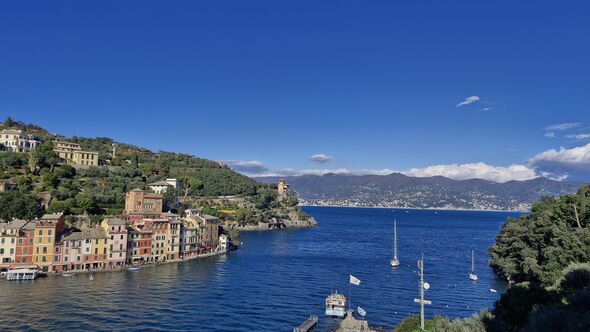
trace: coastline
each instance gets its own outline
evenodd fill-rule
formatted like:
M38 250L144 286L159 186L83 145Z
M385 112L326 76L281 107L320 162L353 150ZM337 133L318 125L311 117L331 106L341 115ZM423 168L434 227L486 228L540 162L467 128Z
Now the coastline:
M162 262L146 264L141 264L125 266L113 268L108 268L85 270L76 270L55 272L45 273L44 275L48 277L56 277L61 275L64 273L72 273L73 275L82 274L102 273L113 272L122 272L127 271L128 268L133 268L137 267L144 268L149 268L157 266L188 261L208 258L223 255L228 253L233 250L226 250L224 251L217 251L180 259L169 260Z
M253 232L260 231L264 232L271 231L291 229L297 229L312 228L317 225L317 221L312 217L308 220L290 220L275 224L260 222L256 225L257 224L249 224L242 226L233 224L231 225L221 225L225 229L229 229L236 230L240 232Z
M443 211L453 211L476 212L495 212L518 213L529 213L530 210L525 211L513 210L508 210L486 209L471 209L449 208L433 208L431 207L427 208L405 207L392 207L370 206L359 206L337 205L323 205L308 204L304 205L298 205L301 207L318 207L341 208L357 208L380 209L384 209L407 210L420 210Z

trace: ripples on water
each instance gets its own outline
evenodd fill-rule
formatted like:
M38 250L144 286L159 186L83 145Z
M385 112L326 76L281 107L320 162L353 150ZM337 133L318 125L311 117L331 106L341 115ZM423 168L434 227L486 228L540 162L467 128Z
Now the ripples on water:
M412 300L419 295L416 262L422 252L425 256L425 278L432 286L425 296L434 302L427 309L427 315L439 314L452 317L469 316L485 307L490 307L505 288L487 265L487 250L509 213L408 210L329 208L309 207L305 210L318 220L319 226L313 229L241 234L244 245L239 251L223 256L146 268L136 273L122 272L96 273L92 282L83 273L73 278L51 277L28 282L0 282L0 330L106 330L277 331L290 331L312 313L320 316L320 323L314 331L330 331L339 321L323 317L324 299L334 289L348 294L348 273L362 279L361 285L353 288L352 300L353 308L360 304L367 312L367 318L372 325L390 328L407 316L418 312L419 308ZM392 250L392 219L397 217L400 267L394 271L388 264ZM472 248L476 254L478 283L469 282L470 256ZM496 288L500 293L490 293L488 288Z

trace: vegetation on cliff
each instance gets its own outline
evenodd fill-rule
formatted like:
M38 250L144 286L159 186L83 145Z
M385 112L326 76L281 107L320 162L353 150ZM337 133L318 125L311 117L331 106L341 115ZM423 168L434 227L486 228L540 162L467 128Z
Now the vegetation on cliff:
M273 218L285 218L295 213L307 218L297 205L296 201L278 198L275 184L262 184L242 175L219 163L185 154L161 151L157 152L127 144L119 143L104 137L93 138L73 137L67 140L79 143L83 150L97 151L104 166L96 167L73 167L64 163L53 151L53 140L66 138L52 135L42 128L9 119L4 121L43 140L38 148L27 153L0 151L0 179L14 184L8 192L0 194L1 219L8 220L15 218L33 218L45 212L64 212L68 214L87 214L99 218L103 215L117 215L123 211L126 191L136 188L149 190L149 183L174 177L180 181L180 204L177 204L172 191L165 195L166 210L179 211L185 208L201 207L211 214L242 223L255 223ZM234 196L235 206L220 203L219 196ZM39 208L37 203L44 198L50 197L46 211ZM117 146L116 153L112 155L113 145Z
M552 198L544 198L534 205L530 214L507 220L490 251L492 258L490 262L499 276L503 277L512 284L496 303L492 311L484 311L470 318L453 320L437 318L426 325L430 331L590 331L590 248L590 186L584 186L575 194ZM415 326L415 320L409 319L404 326Z

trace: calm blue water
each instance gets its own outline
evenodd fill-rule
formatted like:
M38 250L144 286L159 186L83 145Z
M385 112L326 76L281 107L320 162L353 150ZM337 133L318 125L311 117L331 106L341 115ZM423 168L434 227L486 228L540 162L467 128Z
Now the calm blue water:
M124 330L263 331L290 331L312 313L320 316L320 323L314 331L329 331L339 321L323 317L324 300L331 290L339 290L348 295L348 274L353 274L363 281L352 289L352 306L361 305L367 312L367 318L373 326L391 327L408 315L419 312L412 299L418 296L417 258L424 252L426 281L432 286L425 296L434 303L427 307L427 315L440 314L452 317L467 316L493 304L505 287L504 283L496 279L487 263L487 248L491 245L503 222L511 213L409 210L307 207L306 211L317 219L319 226L312 229L249 233L242 234L243 247L238 251L222 256L196 261L145 268L136 273L122 272L96 274L93 281L82 275L73 278L53 277L27 282L0 282L0 329L41 330ZM392 250L392 222L397 217L399 253L402 265L394 271L388 265ZM476 269L480 279L476 284L468 281L472 248L476 254ZM500 293L489 293L488 288L496 288Z

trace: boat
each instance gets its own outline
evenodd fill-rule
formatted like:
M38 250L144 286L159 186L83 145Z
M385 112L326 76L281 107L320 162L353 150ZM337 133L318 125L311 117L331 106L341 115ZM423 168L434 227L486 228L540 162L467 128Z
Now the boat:
M95 279L94 278L92 275L89 277L89 281L90 279L91 281Z
M394 234L393 253L393 257L390 261L390 265L393 267L396 267L400 265L400 263L397 254L397 231L396 220L394 220Z
M37 276L38 271L35 269L28 269L22 268L24 269L16 269L7 271L6 275L6 279L9 280L34 280Z
M472 263L471 272L469 276L469 279L473 281L477 281L478 279L478 277L475 272L474 256L474 252L472 249Z
M326 310L325 312L326 316L337 317L341 318L345 316L346 310L346 297L342 294L335 292L326 298L325 305L326 303Z
M140 270L140 267L129 267L128 266L127 271L131 272L135 272Z
M75 273L69 272L63 272L62 275L64 277L74 277L75 275Z
M491 288L488 290L492 293L497 293L497 291L498 290Z
M359 306L357 308L357 312L360 316L365 317L366 315L366 311L364 309Z

